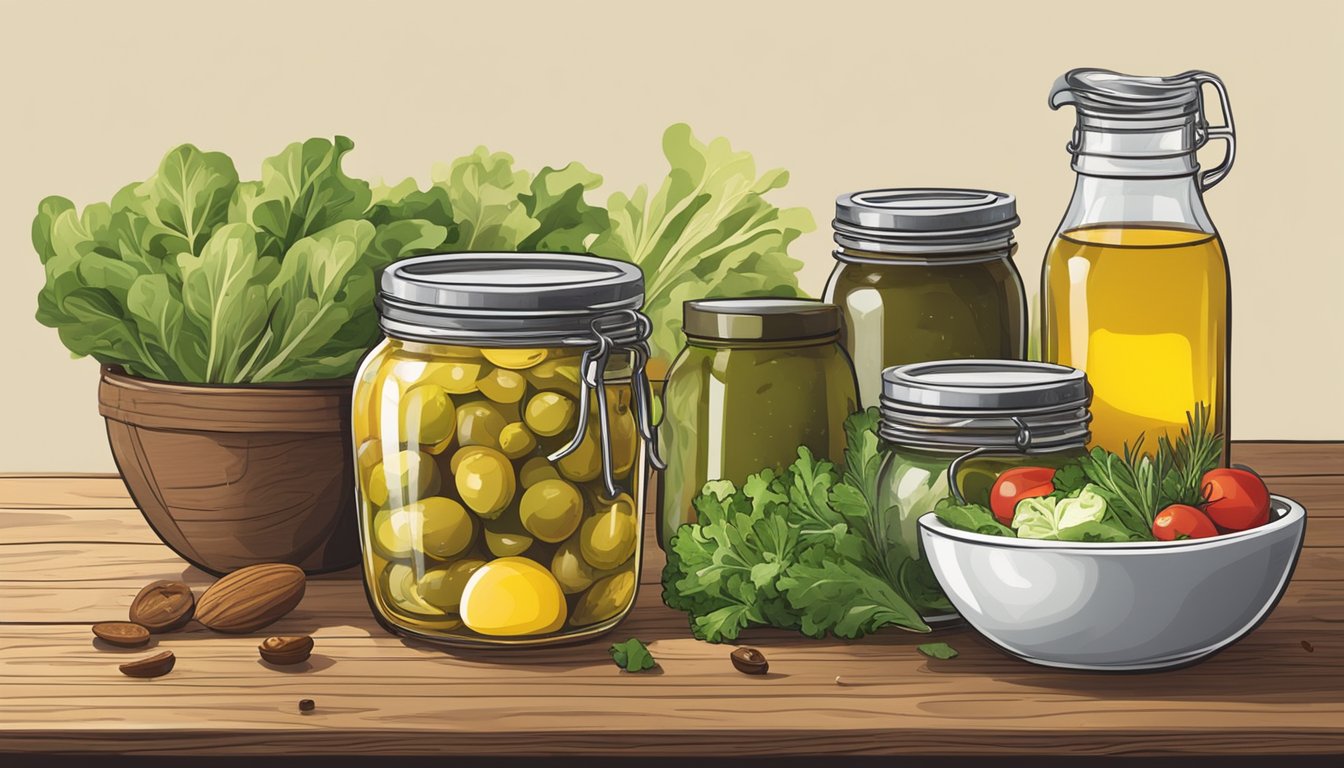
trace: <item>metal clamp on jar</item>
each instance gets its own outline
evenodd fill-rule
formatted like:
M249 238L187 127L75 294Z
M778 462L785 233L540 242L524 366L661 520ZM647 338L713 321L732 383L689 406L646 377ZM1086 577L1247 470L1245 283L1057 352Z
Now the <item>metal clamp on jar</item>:
M634 603L642 552L644 461L658 465L649 383L644 372L650 323L639 311L644 299L641 271L629 264L572 254L454 254L424 256L400 261L384 272L378 303L386 340L367 357L358 375L353 416L366 589L377 618L393 632L455 644L544 644L592 636L614 627Z
M1089 437L1091 391L1083 371L1048 363L1002 360L950 360L896 366L883 370L879 436L889 445L879 475L880 509L886 510L891 552L888 558L902 561L900 578L910 592L929 598L917 608L930 625L956 618L920 553L917 520L946 498L988 506L990 492L999 474L1010 467L1031 465L1055 468L1083 454Z

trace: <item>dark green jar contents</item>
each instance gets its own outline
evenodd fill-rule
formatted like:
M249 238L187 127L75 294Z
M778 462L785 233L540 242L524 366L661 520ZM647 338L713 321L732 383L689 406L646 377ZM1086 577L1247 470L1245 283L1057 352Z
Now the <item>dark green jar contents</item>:
M823 458L842 457L845 443L843 421L857 409L857 389L851 362L839 345L839 312L834 306L814 301L787 299L729 299L686 302L684 324L688 343L672 365L663 395L664 417L660 430L661 454L667 464L658 489L658 540L664 547L679 526L696 520L692 502L709 480L726 479L738 484L765 467L784 467L793 462L801 445Z
M1011 195L973 190L908 189L859 192L840 196L834 221L837 264L828 283L824 298L841 308L844 323L843 344L853 360L864 406L878 406L882 370L893 365L944 359L1024 359L1026 354L1026 305L1024 285L1011 259L1016 248L1011 234L1018 221Z

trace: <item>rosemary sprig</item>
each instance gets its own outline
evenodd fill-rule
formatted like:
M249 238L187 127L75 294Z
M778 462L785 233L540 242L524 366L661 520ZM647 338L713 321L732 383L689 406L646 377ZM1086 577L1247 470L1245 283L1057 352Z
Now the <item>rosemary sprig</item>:
M1159 442L1159 455L1164 456L1172 470L1162 477L1162 506L1179 503L1200 506L1207 502L1207 496L1202 485L1202 478L1205 473L1217 467L1223 451L1223 438L1213 432L1210 422L1211 409L1203 402L1196 404L1194 412L1187 414L1187 428L1183 431L1174 444L1164 436Z

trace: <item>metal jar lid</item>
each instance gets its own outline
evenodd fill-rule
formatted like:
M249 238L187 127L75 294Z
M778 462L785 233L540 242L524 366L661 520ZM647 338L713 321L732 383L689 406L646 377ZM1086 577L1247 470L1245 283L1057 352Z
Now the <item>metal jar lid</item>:
M1012 246L1014 230L1019 223L1014 195L984 190L941 188L909 188L905 189L876 189L840 195L836 202L836 216L832 223L835 242L844 248L881 253L914 254L931 256L1005 250ZM852 256L837 251L836 257L842 260L854 260Z
M948 450L1003 449L1027 452L1082 447L1089 439L1091 389L1083 371L1061 365L1013 360L942 360L890 367L883 371L880 433L883 438L896 444Z
M1091 115L1130 119L1172 117L1197 114L1200 107L1200 81L1193 76L1201 73L1189 72L1167 77L1127 75L1104 69L1079 68L1069 71L1057 79L1051 90L1049 105L1056 109L1066 104L1073 104L1079 112Z
M588 255L553 253L458 253L425 255L399 261L383 271L378 299L382 329L392 337L432 343L457 343L491 346L591 345L595 327L616 342L635 341L647 335L647 320L638 312L644 301L642 272L631 264Z
M815 300L778 298L740 298L736 299L712 299L688 301L683 304L683 331L689 338L710 341L778 341L816 339L834 336L839 333L841 322L840 310L835 305Z

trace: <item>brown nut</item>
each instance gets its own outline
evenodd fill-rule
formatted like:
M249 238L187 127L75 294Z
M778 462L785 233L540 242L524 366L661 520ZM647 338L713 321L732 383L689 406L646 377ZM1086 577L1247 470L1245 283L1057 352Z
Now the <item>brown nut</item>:
M267 662L277 665L289 665L301 663L308 659L314 646L314 640L309 636L275 636L266 638L258 647L260 655Z
M140 624L129 622L102 622L92 626L92 633L98 638L112 645L123 647L138 647L147 644L150 638L150 631Z
M119 670L124 674L132 677L149 678L158 677L166 674L172 670L175 664L175 655L170 651L164 651L158 654L138 660L125 663L119 666Z
M169 580L158 580L143 587L133 600L129 610L130 621L140 625L154 633L168 632L179 628L192 618L195 605L194 595L189 587L183 583Z
M310 712L315 710L315 702L311 699L303 699L298 702L298 707L300 712Z
M220 632L243 634L266 627L290 612L301 600L304 594L306 580L302 569L286 564L260 564L242 568L222 578L206 590L197 605L196 619L207 628Z
M730 656L733 666L740 672L751 675L758 675L767 674L769 667L768 662L762 653L756 649L748 647L741 647L733 651Z

